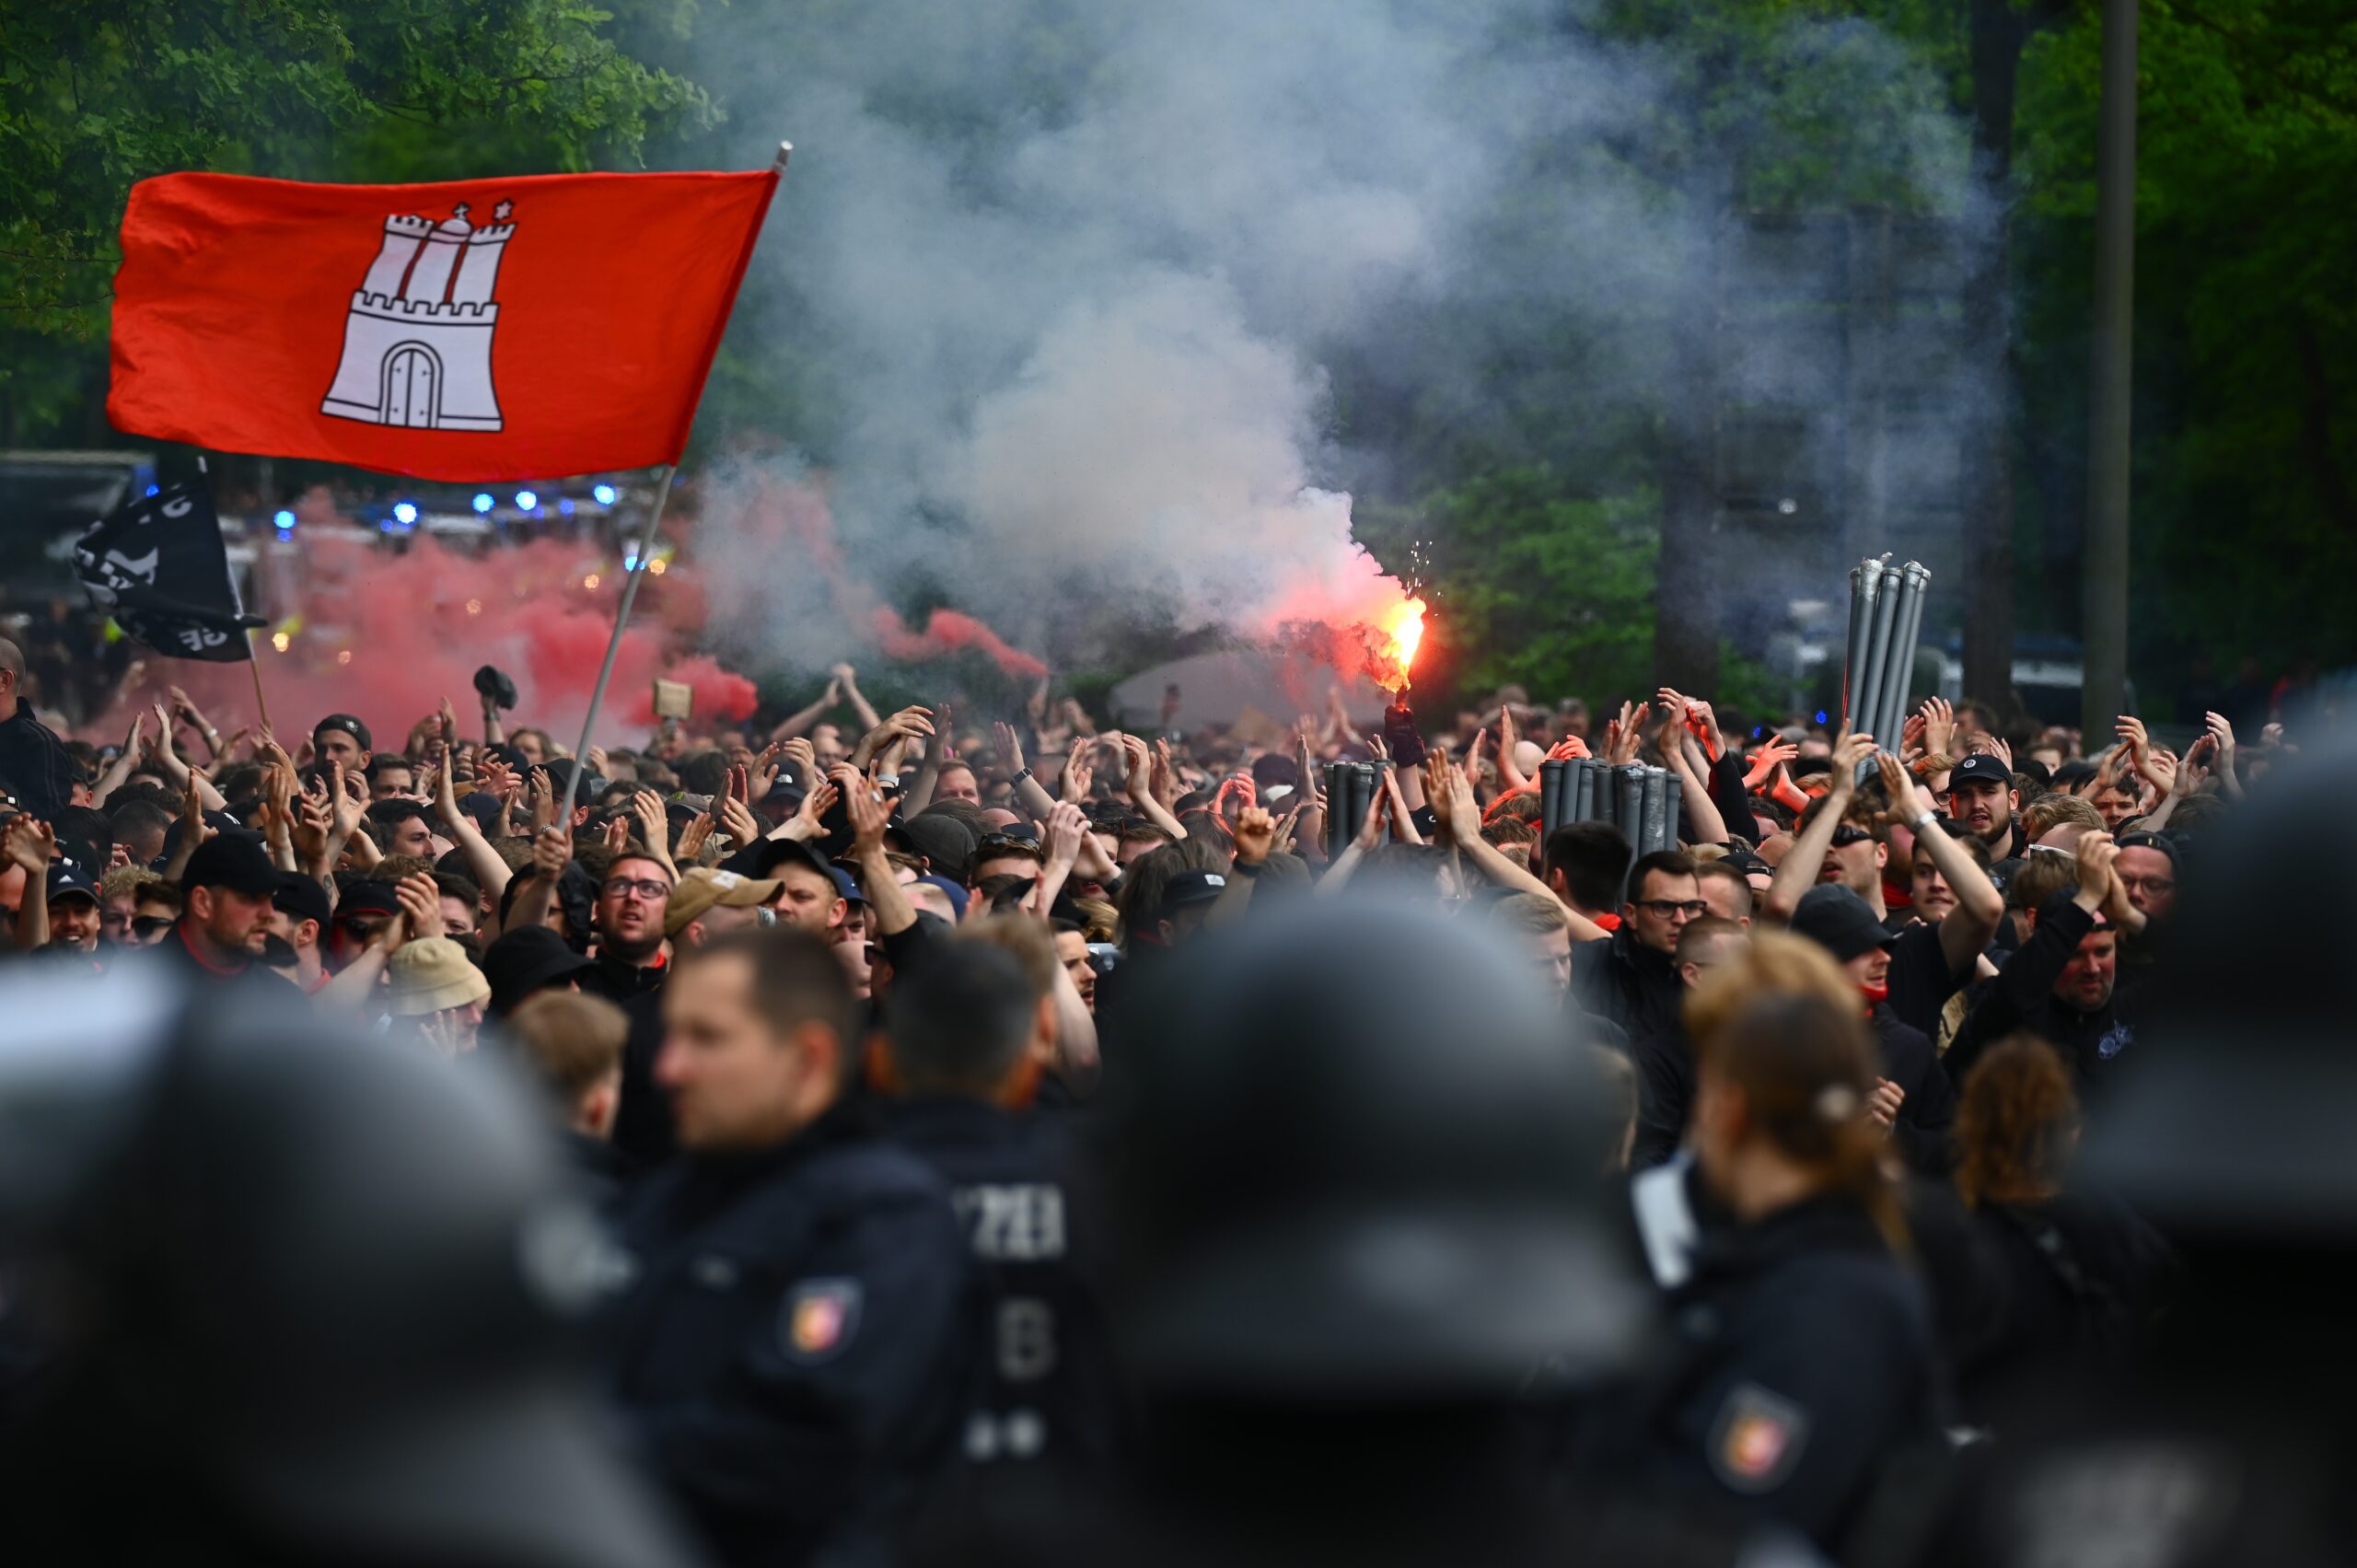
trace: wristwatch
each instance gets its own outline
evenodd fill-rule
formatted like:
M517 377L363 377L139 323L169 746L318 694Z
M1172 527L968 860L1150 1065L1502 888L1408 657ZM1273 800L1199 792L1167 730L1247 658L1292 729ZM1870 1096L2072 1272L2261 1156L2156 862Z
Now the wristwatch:
M1018 784L1022 782L1035 778L1031 768L1026 767L1014 774L1010 780L1010 784Z
M1936 812L1927 809L1912 821L1911 827L1919 835L1938 820Z

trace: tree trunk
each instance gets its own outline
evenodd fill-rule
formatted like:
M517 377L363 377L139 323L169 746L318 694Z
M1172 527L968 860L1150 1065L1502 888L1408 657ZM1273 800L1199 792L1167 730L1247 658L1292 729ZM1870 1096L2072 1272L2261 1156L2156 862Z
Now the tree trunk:
M2010 709L2014 625L2013 417L2015 402L2010 245L2012 192L2010 175L2016 82L2023 48L2040 16L2017 10L2006 0L1969 0L1974 165L1988 232L1977 250L1965 289L1967 344L1976 391L1962 431L1965 495L1962 516L1964 564L1963 680L1965 692Z
M1666 400L1660 487L1662 509L1661 545L1656 573L1654 672L1657 683L1697 694L1715 692L1719 675L1718 471L1716 434L1718 418L1716 245L1724 209L1717 188L1708 180L1692 180L1687 190L1688 235L1681 297L1672 326L1672 365Z

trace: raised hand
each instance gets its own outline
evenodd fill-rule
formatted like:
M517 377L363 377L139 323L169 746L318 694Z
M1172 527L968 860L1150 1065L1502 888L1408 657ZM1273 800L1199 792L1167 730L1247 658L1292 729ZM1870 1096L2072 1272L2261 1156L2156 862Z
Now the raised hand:
M1045 866L1052 870L1059 869L1068 872L1077 860L1082 841L1088 836L1088 819L1078 807L1070 803L1059 802L1052 807L1046 824L1045 840Z
M1936 811L1928 795L1924 794L1898 758L1887 751L1876 751L1875 761L1889 800L1891 812L1896 819L1910 823L1927 811Z
M532 840L534 875L554 884L573 859L573 842L570 834L562 828L549 825L539 831Z
M774 746L777 755L793 767L795 781L807 790L815 786L822 778L813 743L805 737L795 737ZM773 778L776 771L773 767L771 772Z
M1928 754L1952 758L1956 722L1952 706L1944 698L1934 695L1926 699L1918 713L1923 721L1922 743Z
M1152 769L1150 788L1154 798L1167 811L1173 808L1181 793L1178 787L1177 771L1167 738L1157 738L1154 743L1155 755Z
M675 854L678 859L692 864L699 860L713 834L714 828L714 818L707 812L698 814L684 827ZM726 799L725 806L743 809L742 805L732 797Z
M424 939L444 935L446 929L440 907L438 889L433 876L421 872L403 877L395 888L395 895L403 913L401 923L407 926L410 939Z
M1568 736L1555 744L1548 752L1548 761L1564 761L1591 758L1591 753L1584 738L1576 736Z
M1256 806L1246 806L1239 812L1232 829L1236 864L1241 865L1258 865L1263 864L1273 850L1276 831L1275 820L1268 811Z
M1060 781L1060 796L1064 802L1076 803L1086 799L1094 781L1094 764L1089 759L1089 749L1075 737L1069 748Z
M866 786L865 781L853 774L840 785L853 830L854 854L865 859L880 856L883 852L883 836L890 819L889 807L878 794Z
M1772 736L1754 753L1745 779L1745 788L1747 793L1759 791L1780 767L1797 757L1797 746L1779 736Z
M0 849L8 864L22 869L27 877L25 898L42 897L39 883L45 878L55 849L55 833L52 825L21 814L10 819L0 831Z
M1833 750L1827 799L1846 802L1854 793L1858 770L1875 753L1875 739L1870 734L1843 734L1836 742Z
M1010 777L1019 774L1026 771L1025 760L1017 732L1013 725L1003 721L994 723L993 728L996 750Z
M1888 1079L1877 1078L1875 1087L1864 1104L1864 1114L1887 1131L1894 1127L1905 1098L1904 1090L1896 1083Z

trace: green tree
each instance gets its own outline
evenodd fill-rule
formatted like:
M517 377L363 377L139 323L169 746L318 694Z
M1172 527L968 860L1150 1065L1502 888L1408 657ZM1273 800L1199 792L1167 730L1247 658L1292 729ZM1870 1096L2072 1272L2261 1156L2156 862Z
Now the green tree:
M639 64L608 37L609 13L572 0L118 0L103 5L0 0L0 439L21 440L89 410L103 384L102 332L122 208L134 181L175 169L203 169L364 181L448 178L494 164L531 171L637 161L650 138L710 114L702 91L679 75Z

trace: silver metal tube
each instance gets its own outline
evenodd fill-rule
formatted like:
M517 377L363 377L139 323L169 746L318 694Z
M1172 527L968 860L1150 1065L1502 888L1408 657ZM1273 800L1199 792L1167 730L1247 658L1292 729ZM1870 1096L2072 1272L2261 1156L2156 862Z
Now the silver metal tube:
M1872 594L1864 582L1872 568L1872 563L1862 562L1849 572L1851 590L1840 714L1845 724L1858 706L1855 683L1862 671L1868 623L1871 617Z
M1541 762L1539 772L1541 803L1540 835L1542 839L1552 831L1559 822L1565 764L1560 761L1550 759Z
M1655 853L1666 847L1666 830L1665 820L1666 784L1671 775L1666 768L1649 767L1643 770L1639 847L1641 853Z
M1683 782L1681 777L1673 772L1668 775L1665 787L1666 837L1663 847L1673 850L1678 846L1682 823L1682 806Z
M1635 764L1628 764L1614 769L1615 824L1641 854L1647 852L1642 847L1645 768Z
M1920 563L1910 561L1901 570L1899 602L1884 687L1880 721L1886 729L1875 731L1885 749L1897 753L1905 722L1929 572Z
M1880 563L1868 562L1861 566L1861 591L1864 600L1864 637L1857 665L1849 672L1844 723L1847 728L1863 731L1870 722L1868 694L1876 690L1880 663L1879 656L1887 625L1882 615Z
M1565 821L1585 821L1594 819L1595 812L1594 781L1597 764L1593 758L1580 758L1571 761L1569 784L1570 797L1565 816Z

